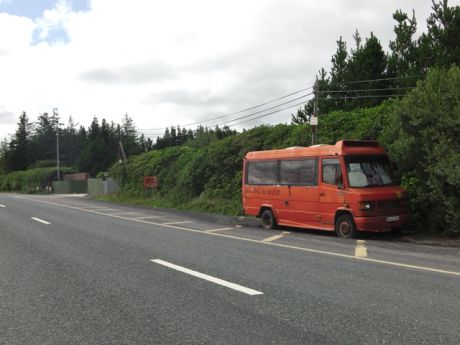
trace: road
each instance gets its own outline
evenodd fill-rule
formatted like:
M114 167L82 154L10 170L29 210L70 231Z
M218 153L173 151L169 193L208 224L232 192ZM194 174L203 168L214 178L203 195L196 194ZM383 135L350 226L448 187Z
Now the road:
M430 247L375 239L345 240L328 234L288 229L266 231L259 227L246 227L178 212L108 204L81 197L0 194L0 344L348 344L460 344L460 248Z

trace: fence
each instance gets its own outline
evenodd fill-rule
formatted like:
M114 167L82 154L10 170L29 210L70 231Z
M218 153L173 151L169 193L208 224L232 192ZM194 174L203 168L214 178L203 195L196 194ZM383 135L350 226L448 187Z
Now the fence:
M87 185L87 181L73 181L70 180L66 181L53 181L52 184L53 189L54 193L59 194L83 193L87 193L88 186Z
M91 196L98 196L111 194L116 193L120 191L120 189L118 185L112 178L107 178L105 181L101 178L95 178L91 179L88 179L88 194Z

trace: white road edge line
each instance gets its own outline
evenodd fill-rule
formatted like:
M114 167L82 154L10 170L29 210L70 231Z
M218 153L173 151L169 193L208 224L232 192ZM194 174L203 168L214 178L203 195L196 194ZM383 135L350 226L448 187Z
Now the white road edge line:
M41 219L35 217L31 217L31 219L41 223L49 225L50 223Z
M296 250L305 252L314 253L362 261L398 267L445 274L457 276L460 276L460 271L451 271L416 265L407 264L377 259L357 257L353 255L342 254L335 252L331 252L309 248L270 242L265 242L258 240L224 234L217 232L210 232L172 225L167 225L160 223L150 222L140 219L131 218L116 216L110 214L88 210L61 204L30 198L15 196L15 198L63 207L71 209L75 209L92 213L120 219L129 220L141 223L152 225L162 226L166 228L170 228L182 231L194 232L194 233L233 239L235 240L261 244ZM236 225L238 229L242 225Z
M0 204L0 205L1 208L5 208L6 206L2 204Z
M222 286L253 296L256 295L261 295L264 293L259 291L255 290L233 283L208 275L199 272L180 266L164 261L160 259L151 259L150 261L167 267L190 275L203 279Z

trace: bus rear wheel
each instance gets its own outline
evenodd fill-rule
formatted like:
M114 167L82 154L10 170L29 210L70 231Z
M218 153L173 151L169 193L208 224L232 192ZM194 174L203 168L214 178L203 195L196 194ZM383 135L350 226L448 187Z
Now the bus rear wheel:
M357 234L357 231L356 226L351 215L342 215L336 220L335 225L335 230L338 236L344 238L356 238Z
M276 222L276 221L272 212L271 209L265 209L262 213L261 217L262 223L262 227L265 229L275 229L277 225Z

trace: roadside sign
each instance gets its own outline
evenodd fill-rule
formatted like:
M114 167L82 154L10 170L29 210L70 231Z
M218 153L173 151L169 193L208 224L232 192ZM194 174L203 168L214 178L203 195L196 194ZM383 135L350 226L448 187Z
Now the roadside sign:
M158 188L158 181L157 176L145 176L143 182L143 186L144 190L149 189L154 189L154 190Z

